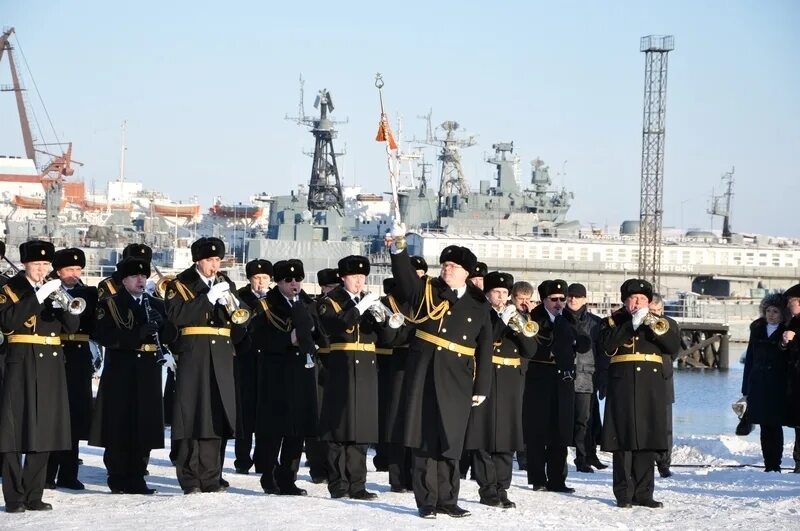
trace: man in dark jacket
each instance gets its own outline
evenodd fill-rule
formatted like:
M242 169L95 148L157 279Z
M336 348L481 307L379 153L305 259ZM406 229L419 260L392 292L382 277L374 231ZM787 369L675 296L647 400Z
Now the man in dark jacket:
M542 303L533 309L530 317L539 324L539 332L536 336L538 349L529 366L526 376L523 411L523 419L528 457L527 471L528 481L534 490L567 493L575 492L573 488L566 486L567 469L566 462L568 447L573 444L574 430L574 400L575 358L577 352L583 352L590 348L589 338L579 331L573 317L563 312L566 300L567 282L560 279L544 281L538 288Z
M164 447L164 428L161 391L162 371L158 356L166 354L160 347L178 337L176 327L167 320L163 301L143 292L150 273L150 264L141 259L130 257L118 262L116 272L122 286L115 294L102 300L97 309L97 320L93 337L106 348L105 365L100 381L89 444L105 448L103 459L108 472L107 483L112 494L152 494L156 491L146 485L144 477L150 450Z
M226 489L221 482L222 458L222 441L233 437L236 424L234 373L233 367L234 345L244 339L250 310L234 296L235 286L219 269L221 259L225 253L224 243L217 238L202 237L193 243L191 249L194 265L181 273L169 284L166 295L166 309L169 320L179 329L179 337L173 345L180 367L176 374L176 388L171 432L173 444L179 445L176 467L178 481L185 494L222 491Z
M583 284L574 283L568 286L566 312L573 316L580 331L591 339L591 348L585 352L577 353L576 360L575 401L575 427L574 434L576 455L575 464L577 472L594 473L592 466L598 469L608 468L599 461L596 451L598 441L595 436L600 427L594 424L600 423L596 384L596 358L602 353L598 343L602 319L588 311L586 305L587 290Z
M668 356L663 356L664 366L664 374L667 385L667 426L668 432L667 445L667 449L656 454L656 465L660 476L664 478L672 477L672 473L670 469L673 443L673 418L672 411L675 398L673 374L674 372L673 365L679 354L679 351L674 351ZM671 318L664 315L664 301L660 294L654 293L651 301L649 305L650 311L653 315L666 319L670 328L676 330L680 338L680 331L679 324Z
M58 250L54 256L53 265L54 271L51 276L60 278L64 288L72 297L83 299L86 305L80 316L80 325L76 333L61 335L65 359L65 366L69 401L72 447L69 451L51 452L48 464L46 488L65 488L75 490L83 490L84 486L78 479L79 454L78 450L79 440L88 440L92 416L92 379L94 372L93 357L89 342L94 326L97 303L97 289L83 284L80 279L86 260L84 252L76 248Z
M317 404L314 359L316 355L316 340L321 334L313 300L300 288L305 275L302 262L295 258L274 263L275 285L264 298L259 299L256 306L259 332L264 341L259 341L258 364L259 375L256 414L256 435L260 449L257 467L262 472L261 484L265 494L306 495L306 490L295 485L304 439L317 433Z
M492 391L482 406L471 410L466 437L465 448L472 451L472 471L479 486L480 504L507 509L517 506L508 497L507 492L511 485L513 453L523 448L522 403L527 362L536 352L535 329L525 326L528 321L526 308L508 304L508 295L514 284L513 275L501 272L490 272L484 278L484 291L492 308L491 315L493 331L492 370Z
M468 248L456 246L447 246L440 255L441 272L438 278L418 277L405 250L405 228L396 224L386 239L392 250L392 272L397 284L396 295L399 301L409 306L417 323L414 337L410 340L405 382L406 407L405 442L413 451L413 486L420 517L435 518L438 513L460 518L471 513L457 505L460 479L458 461L461 456L471 407L480 407L491 390L491 359L492 331L488 303L482 291L467 283L467 277L477 266L477 258Z
M98 295L98 299L102 300L103 298L114 295L122 288L121 280L115 272L111 276L101 280L98 284L97 289ZM122 255L122 259L133 257L141 259L149 264L152 260L152 250L148 245L137 243L133 243L126 246L123 250Z
M667 384L664 369L664 356L669 357L680 348L680 337L676 330L663 328L649 312L649 303L653 293L651 283L641 279L629 279L621 285L622 308L604 320L600 338L604 352L610 359L608 382L602 438L602 450L613 452L613 488L618 508L630 508L633 504L651 508L663 507L662 503L653 499L655 458L657 452L667 449Z
M262 450L257 441L252 458L253 444L253 436L255 432L256 410L259 373L258 359L260 354L266 347L266 336L262 320L255 318L259 311L259 301L267 295L273 275L273 265L269 260L256 259L247 263L244 269L249 283L238 290L238 296L253 312L253 317L248 326L248 340L238 344L234 362L236 393L237 426L236 430L234 467L237 474L248 474L256 459L256 455ZM256 473L263 472L257 467Z
M8 341L5 382L0 408L0 453L4 454L2 467L3 491L6 512L19 513L29 510L51 510L52 506L42 501L48 458L51 451L67 450L71 448L68 399L63 352L60 337L60 333L74 333L79 325L79 317L70 313L49 297L63 285L59 278L43 283L50 269L54 251L53 243L33 240L20 245L20 259L25 268L11 278L0 291L0 326ZM21 454L25 454L24 468Z
M320 320L330 342L330 352L324 355L326 378L321 407L319 432L322 439L328 442L328 489L332 498L348 497L360 500L374 500L378 495L366 490L366 454L369 444L378 442L378 381L375 348L386 323L378 324L369 308L379 301L378 294L362 292L371 266L364 256L347 256L339 261L338 270L343 286L332 289L322 300L318 308Z

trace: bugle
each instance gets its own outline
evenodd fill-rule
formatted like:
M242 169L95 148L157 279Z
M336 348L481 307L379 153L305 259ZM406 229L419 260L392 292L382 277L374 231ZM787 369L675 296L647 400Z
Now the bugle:
M520 312L515 309L515 310L508 322L508 326L515 332L521 334L526 337L533 337L537 335L539 330L539 326L537 322L531 319L526 315Z
M241 308L239 301L235 295L230 291L226 291L224 295L224 306L228 314L231 321L235 324L240 325L245 323L251 318L251 312L245 308ZM216 277L218 283L227 281L223 276L218 274Z
M669 321L662 317L652 313L647 313L641 322L650 328L656 335L660 336L666 333L669 329Z

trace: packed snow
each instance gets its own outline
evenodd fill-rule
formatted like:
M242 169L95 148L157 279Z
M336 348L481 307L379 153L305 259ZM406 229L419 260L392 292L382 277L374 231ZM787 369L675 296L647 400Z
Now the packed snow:
M525 473L515 470L509 498L517 503L517 509L503 510L479 505L477 487L473 481L461 481L460 504L472 512L472 517L456 519L441 515L434 521L419 519L412 494L389 493L388 473L375 472L369 457L368 489L379 492L377 501L331 500L324 484L310 484L307 467L301 467L297 485L308 490L307 497L285 497L262 494L258 474L241 475L233 473L233 441L228 444L224 475L232 487L225 493L183 495L168 458L169 438L165 449L152 452L147 483L158 491L154 496L112 495L106 487L101 448L81 446L82 465L79 476L86 485L86 491L46 490L44 500L53 504L52 512L13 514L0 513L0 528L63 529L187 529L397 529L420 528L461 529L511 529L686 528L800 529L800 474L791 474L791 436L784 447L784 474L763 472L757 428L749 437L717 436L675 438L673 477L664 480L656 475L655 498L665 503L664 509L616 509L611 487L611 468L591 474L577 473L571 463L567 484L577 489L572 495L532 491L527 487ZM610 455L601 453L601 460L610 464Z

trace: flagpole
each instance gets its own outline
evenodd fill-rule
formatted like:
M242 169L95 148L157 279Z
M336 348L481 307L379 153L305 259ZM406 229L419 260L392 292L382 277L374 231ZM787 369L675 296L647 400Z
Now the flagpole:
M392 163L391 145L393 142L388 122L388 118L385 112L382 94L382 89L384 85L381 73L376 73L375 85L378 90L381 109L381 119L379 128L378 139L386 140L387 167L391 188L394 217L396 223L401 223L401 217L399 205L399 196L398 192L397 179Z

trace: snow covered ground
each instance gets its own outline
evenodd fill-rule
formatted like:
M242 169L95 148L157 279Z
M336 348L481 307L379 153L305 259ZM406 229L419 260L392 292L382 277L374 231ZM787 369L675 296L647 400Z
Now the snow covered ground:
M676 438L673 463L699 466L675 466L673 478L661 479L656 475L656 498L665 503L665 509L619 509L614 506L610 469L592 474L578 474L571 465L567 483L577 489L573 495L529 491L524 473L516 470L509 497L518 504L516 509L502 510L479 505L476 483L462 480L461 505L473 512L470 518L455 519L440 515L434 522L417 518L413 495L388 493L388 473L369 472L368 488L379 493L378 500L370 502L330 499L325 485L310 484L307 468L301 468L298 485L309 490L309 496L301 498L263 495L258 476L233 474L233 444L228 445L225 474L232 487L224 493L183 496L168 458L168 449L154 451L150 461L148 483L159 491L155 496L111 495L106 487L101 448L82 446L80 478L87 486L87 491L46 490L44 500L53 504L53 512L14 514L0 513L1 529L303 529L406 529L410 528L469 529L520 529L557 528L561 529L700 528L800 529L800 474L763 473L757 431L746 439L732 436ZM792 466L790 438L784 452L784 467ZM608 464L611 455L601 454L601 459Z

